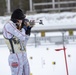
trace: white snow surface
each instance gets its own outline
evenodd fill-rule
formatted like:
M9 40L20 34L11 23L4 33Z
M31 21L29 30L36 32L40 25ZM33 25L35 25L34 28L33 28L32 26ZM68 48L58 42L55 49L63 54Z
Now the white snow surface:
M65 61L64 56L64 52L63 50L59 51L55 51L55 49L62 48L62 45L49 45L51 46L47 45L45 46L40 46L36 47L32 46L27 46L27 54L30 66L31 74L34 75L67 75L66 72ZM69 75L76 75L76 66L75 68L76 64L76 59L75 61L76 53L75 55L76 51L75 49L76 47L75 45L66 45L66 54L68 66ZM11 75L10 67L9 66L8 61L9 51L7 47L5 46L2 47L1 45L0 50L0 75ZM55 64L52 63L55 62ZM32 56L32 60L31 58Z
M35 20L35 22L39 22L39 20L42 20L44 25L44 26L55 25L70 25L68 24L73 25L74 24L75 26L76 22L76 12L63 12L61 13L43 13L31 15L26 15L26 18L30 20ZM0 19L0 28L3 28L4 24L8 21L10 20L10 16L1 16ZM35 27L36 26L42 26L38 24L40 23L36 23Z
M67 75L66 72L65 61L64 56L64 52L63 50L59 51L55 51L55 49L64 47L61 45L46 45L44 46L39 46L37 47L33 46L29 46L25 47L27 48L27 53L30 66L31 74L34 75ZM75 26L76 22L76 12L64 12L62 13L55 13L49 14L51 13L45 13L30 15L26 15L26 19L27 18L30 20L36 20L34 21L39 22L39 20L43 20L44 27L45 26L54 25L58 26L56 25L70 25L68 24L72 25L74 24ZM69 75L76 75L76 59L75 61L76 53L76 45L74 44L67 44L69 45L65 45L66 49L66 54L68 66L68 69ZM8 48L5 46L0 46L0 75L11 75L11 73L10 68L8 62L8 57L10 53L9 52ZM8 20L9 22L10 16L1 16L0 19L0 29L2 29L4 25ZM37 23L36 23L37 25L35 26L41 26L42 28L42 25L40 25ZM58 35L57 32L56 35ZM29 58L33 57L32 58L32 59ZM56 62L55 63L55 64L52 63Z

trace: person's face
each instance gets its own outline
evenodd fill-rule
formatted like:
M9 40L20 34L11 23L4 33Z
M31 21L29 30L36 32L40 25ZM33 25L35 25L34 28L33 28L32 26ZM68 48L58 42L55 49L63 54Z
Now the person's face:
M22 24L22 20L18 20L17 24Z
M19 21L15 24L18 24L20 30L21 28L22 20L17 20Z

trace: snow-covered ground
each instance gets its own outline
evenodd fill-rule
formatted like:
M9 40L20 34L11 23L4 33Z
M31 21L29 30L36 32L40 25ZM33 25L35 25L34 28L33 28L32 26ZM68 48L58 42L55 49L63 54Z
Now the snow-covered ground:
M35 20L35 22L40 22L39 21L39 20L43 20L43 22L44 26L55 25L70 25L68 24L73 25L74 24L75 26L76 22L76 12L64 12L60 13L44 13L31 15L26 15L26 18L30 20ZM3 28L4 24L8 21L10 20L10 16L1 16L0 19L0 29ZM37 26L41 26L37 23L36 27Z
M31 72L32 75L67 75L66 73L66 69L64 56L64 52L63 50L59 51L55 51L55 49L64 47L61 45L46 45L46 44L45 42L45 46L40 45L36 47L34 46L27 46L27 53L30 66ZM75 26L76 22L76 13L74 12L64 12L62 13L55 13L51 14L47 13L31 15L27 15L27 18L31 20L31 19L36 21L43 20L44 26L54 25L58 26L56 25L70 25L68 24L72 25L74 24ZM69 75L76 75L76 59L75 61L76 53L76 45L74 44L67 44L66 46L65 44L66 50L66 54L68 66L68 69ZM5 46L0 46L0 75L11 75L10 67L9 66L8 61L9 51L7 47ZM10 16L1 16L0 19L0 29L2 29L4 25L10 18ZM45 35L49 36L48 35L50 36L55 35L55 34L53 34L51 35L50 33ZM37 26L42 26L37 23L36 27ZM58 34L56 32L56 36L57 35L60 35Z
M59 51L55 51L55 49L60 48L62 48L62 45L48 45L50 46L46 45L48 46L40 46L36 47L32 46L27 46L27 53L30 66L30 68L32 75L67 75L66 72L65 61L64 56L64 52L63 50ZM76 53L76 49L75 51L76 45L66 45L66 54L67 58L68 66L69 75L76 75L76 59L75 61ZM10 66L9 68L8 61L9 51L7 47L5 46L0 46L0 75L11 75Z

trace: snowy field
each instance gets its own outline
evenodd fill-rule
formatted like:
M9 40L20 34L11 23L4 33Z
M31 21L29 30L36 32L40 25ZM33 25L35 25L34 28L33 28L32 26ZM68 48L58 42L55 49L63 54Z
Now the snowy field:
M64 56L64 52L63 50L59 51L55 51L55 49L61 48L64 46L60 45L46 45L46 42L44 46L40 45L36 47L34 46L27 46L27 53L30 66L31 74L32 75L67 75L66 73L66 69ZM55 26L59 25L63 26L64 25L76 25L76 13L74 12L65 12L61 13L55 13L51 14L47 13L31 15L26 15L29 20L31 20L31 19L36 21L43 20L44 26L55 25ZM68 66L68 69L69 75L76 75L76 58L75 60L76 54L76 44L67 44L65 45L66 49L66 54ZM11 75L11 73L10 68L8 62L9 51L7 47L5 46L0 46L0 75ZM1 16L0 19L0 31L1 31L4 25L10 18L10 16ZM42 26L37 23L36 27L37 26L41 26L42 28L43 24ZM47 34L45 35L49 36L47 35L52 36L56 34L48 35L50 34ZM56 35L58 35L57 32Z
M55 51L55 49L60 48L62 48L62 45L48 45L50 46L46 45L48 46L40 46L36 47L32 46L27 46L27 53L30 66L31 72L32 75L67 75L66 72L65 62L64 57L64 52L63 50L59 51ZM66 48L66 52L68 67L69 75L76 75L76 62L75 58L76 56L76 52L75 48L76 50L76 45L67 45L65 46ZM9 52L7 47L5 46L0 46L0 68L1 66L0 71L0 75L11 75L11 73L10 68L8 64L8 60Z
M39 20L43 20L43 24L44 24L44 26L49 26L49 25L54 26L55 25L56 26L56 25L61 25L62 27L63 25L75 25L76 24L76 12L62 12L62 13L41 13L42 14L26 15L26 18L30 20L35 20L35 22L39 22ZM5 23L10 20L10 16L0 16L0 29L2 29ZM41 26L41 25L39 25L38 23L36 23L36 26ZM43 25L42 26L43 26Z

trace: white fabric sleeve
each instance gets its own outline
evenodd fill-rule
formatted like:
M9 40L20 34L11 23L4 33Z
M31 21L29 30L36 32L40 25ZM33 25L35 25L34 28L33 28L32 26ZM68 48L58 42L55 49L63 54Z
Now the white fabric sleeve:
M17 29L16 27L11 24L11 26L8 22L8 25L5 26L7 31L11 34L15 36L19 39L23 41L24 41L26 36L24 35L26 34L24 34Z
M28 41L30 36L26 35L25 40L25 44L24 42L25 46L27 45L27 41Z
M27 42L28 41L30 36L25 34L25 41L23 41L25 46L26 46ZM24 28L23 30L22 28L22 32L25 32Z

